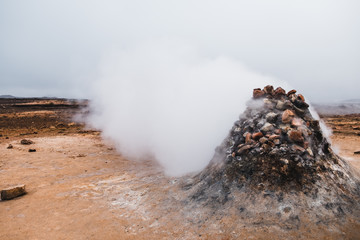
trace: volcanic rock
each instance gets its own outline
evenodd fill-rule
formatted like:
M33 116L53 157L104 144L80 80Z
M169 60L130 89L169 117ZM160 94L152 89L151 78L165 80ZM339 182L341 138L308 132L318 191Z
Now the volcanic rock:
M20 185L16 186L1 190L0 195L1 200L10 200L12 199L20 196L26 194L25 185Z
M343 159L334 153L328 140L324 137L318 121L313 118L303 97L296 94L295 90L289 91L287 95L278 87L274 92L274 96L265 93L269 90L254 89L254 98L247 103L248 107L236 122L221 145L217 147L213 158L205 169L190 179L183 187L189 193L186 203L192 209L197 207L208 208L214 214L227 216L234 214L248 222L257 226L273 226L277 229L311 232L316 228L327 232L324 236L330 236L334 231L341 232L351 229L360 229L360 182L357 172ZM295 104L295 100L303 102L302 108ZM282 101L275 98L276 94L281 95ZM278 107L280 102L284 103L282 107ZM274 114L281 117L273 118ZM330 225L332 230L327 230ZM264 104L259 106L259 102Z
M290 123L294 117L295 115L293 111L289 110L285 110L282 114L282 122L285 123Z
M29 145L35 143L33 141L26 139L22 139L20 143L23 145Z
M303 143L304 141L304 139L302 135L302 132L298 130L290 130L288 133L288 135L289 139L293 142L299 143Z
M265 94L265 92L259 88L255 89L253 91L253 98L255 98L255 99L263 97Z

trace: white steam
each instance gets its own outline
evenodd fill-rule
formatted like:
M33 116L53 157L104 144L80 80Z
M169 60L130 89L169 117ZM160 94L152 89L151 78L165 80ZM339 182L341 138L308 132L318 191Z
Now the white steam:
M251 96L253 87L262 87L268 84L285 85L272 78L253 72L237 61L224 57L219 57L211 59L202 57L192 48L175 41L167 41L149 42L138 45L125 51L113 51L105 56L101 66L100 75L95 84L95 93L92 106L94 113L90 118L91 124L103 130L104 136L109 137L117 143L120 152L130 158L138 158L150 153L154 156L165 169L167 174L178 175L199 170L205 167L214 154L214 149L226 136L233 123L245 108L245 103Z

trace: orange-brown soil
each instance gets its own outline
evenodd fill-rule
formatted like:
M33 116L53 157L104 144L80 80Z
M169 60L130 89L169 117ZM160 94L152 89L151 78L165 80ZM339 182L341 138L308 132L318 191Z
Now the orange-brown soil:
M165 176L159 167L151 161L131 161L121 156L110 141L102 138L99 131L85 129L84 124L74 123L72 117L82 111L83 103L71 102L64 100L37 100L0 100L0 189L19 184L25 184L28 194L12 200L0 202L0 239L281 239L359 239L358 231L346 229L342 232L334 231L333 235L324 235L318 228L312 232L302 232L301 226L298 231L270 228L265 225L250 225L241 219L237 219L235 214L225 217L216 217L215 213L208 218L201 210L183 212L179 202L181 197L176 185L178 179ZM356 115L325 117L325 121L333 130L332 142L342 155L360 172L360 155L354 155L354 151L360 151L360 129L360 117ZM35 142L30 145L21 145L20 141L25 138ZM36 152L28 152L29 148L36 149ZM9 144L13 145L13 149L7 149Z

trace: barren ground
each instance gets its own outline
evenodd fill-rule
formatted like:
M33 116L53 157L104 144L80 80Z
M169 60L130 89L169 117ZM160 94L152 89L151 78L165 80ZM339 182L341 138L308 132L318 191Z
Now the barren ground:
M160 168L151 161L135 162L124 158L118 153L110 141L102 139L99 132L85 129L83 125L72 122L72 116L81 111L82 104L61 100L0 100L0 189L19 184L25 184L28 194L12 200L0 202L0 239L272 239L285 236L292 237L336 239L340 236L354 240L359 236L336 233L332 236L323 236L317 232L296 234L284 230L283 235L273 235L267 227L251 226L241 223L241 219L227 218L212 219L212 221L194 221L193 215L200 216L201 212L182 212L180 207L173 204L179 198L175 183L177 179L164 176ZM360 151L360 115L322 117L335 133L332 137L333 145L342 157L346 158L360 172L360 155L355 155L354 151ZM35 142L30 145L21 145L20 141L25 138ZM229 221L239 221L237 229L229 227ZM36 152L28 152L29 148L36 149ZM13 145L13 149L7 149L9 144Z

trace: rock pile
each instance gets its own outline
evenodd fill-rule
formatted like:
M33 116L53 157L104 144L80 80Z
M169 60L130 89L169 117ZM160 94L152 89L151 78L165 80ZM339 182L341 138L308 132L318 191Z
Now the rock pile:
M189 191L190 198L193 203L210 206L214 209L224 209L225 204L242 210L238 214L246 214L247 219L264 213L275 221L283 220L281 209L286 205L287 211L287 226L296 227L302 220L307 219L312 222L335 221L340 217L351 216L351 221L360 224L360 183L354 172L344 160L334 154L328 141L323 135L319 122L313 118L304 97L293 90L287 92L279 87L275 89L269 85L262 89L258 88L253 90L253 99L249 101L247 109L234 124L228 136L217 149L213 159L205 169L184 185L184 189Z

